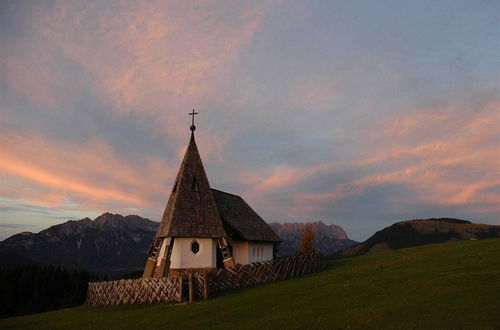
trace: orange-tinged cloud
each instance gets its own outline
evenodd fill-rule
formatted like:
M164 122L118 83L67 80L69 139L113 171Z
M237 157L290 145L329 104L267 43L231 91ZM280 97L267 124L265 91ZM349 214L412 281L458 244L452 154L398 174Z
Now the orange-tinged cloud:
M0 169L16 176L31 180L35 183L64 189L84 194L96 199L116 199L129 202L135 205L145 206L146 202L137 198L123 194L118 191L109 190L91 186L65 178L25 164L17 160L11 158L9 159L6 155L0 154Z
M36 42L36 52L31 50L25 41L4 40L8 51L2 52L1 73L10 89L19 94L39 111L45 111L57 116L67 111L86 111L76 107L82 89L91 88L90 93L99 105L93 111L111 111L112 116L132 115L137 117L139 121L153 119L153 132L172 147L178 148L180 159L185 149L187 125L183 125L190 109L220 97L228 75L236 64L241 51L251 40L270 4L225 4L221 10L204 3L194 2L191 7L183 3L151 2L128 2L102 3L58 2L51 5L39 3L30 8L30 19L26 28ZM112 147L97 137L79 145L56 141L31 133L24 137L8 132L1 132L0 144L8 146L0 151L2 177L7 183L1 188L2 196L28 200L46 205L59 206L68 198L75 201L80 207L107 207L105 202L136 207L158 207L159 199L162 207L168 196L168 184L164 186L158 181L174 177L178 159L171 164L153 155L132 163L129 158L117 155ZM199 133L198 143L206 160L222 162L225 137L217 132L207 129ZM83 81L71 81L75 74L70 70L78 70ZM71 66L69 71L59 69L61 63ZM20 193L20 186L26 188Z
M262 179L260 183L254 188L259 191L270 189L277 187L280 187L294 183L301 179L301 171L298 169L284 168L280 168L271 175Z
M207 104L226 99L228 78L237 65L241 54L250 43L268 10L274 6L273 2L263 3L231 3L215 4L211 2L151 2L117 1L110 3L95 2L91 3L58 1L49 4L40 2L30 6L24 37L17 39L2 39L2 55L0 59L0 74L11 95L18 94L23 102L28 102L35 111L57 116L84 111L81 107L80 100L88 101L89 95L92 99L91 106L93 112L101 111L112 119L127 115L150 124L150 132L174 148L184 145L187 123L187 112L196 107L203 114ZM198 141L208 157L221 161L225 137L217 131L206 129ZM209 109L211 113L224 109Z
M94 111L107 112L102 116L81 115L91 120L109 115L112 119L133 118L139 127L144 121L163 142L181 158L185 150L188 123L187 112L194 108L203 110L208 105L244 104L264 119L272 105L264 101L262 109L253 108L252 82L244 92L228 86L232 73L240 68L240 56L252 41L272 3L234 2L219 4L211 2L152 2L122 1L89 3L60 1L49 4L40 1L28 10L28 24L19 39L1 39L0 74L10 102L23 104L10 111L1 110L0 120L7 122L18 109L22 113L18 123L8 122L14 127L24 120L29 111L46 112L56 116L71 112L86 111L87 101ZM245 196L276 212L306 215L325 207L326 203L361 195L378 186L398 183L413 192L414 201L436 205L465 206L479 210L498 210L499 195L494 192L499 178L498 129L500 125L500 104L498 100L484 106L463 104L458 100L442 100L440 105L417 108L410 107L380 112L380 121L367 128L364 144L358 132L344 134L355 141L357 159L337 162L330 156L328 162L299 165L292 163L272 164L272 170L240 168L224 156L224 151L231 138L221 131L206 129L197 131L197 142L206 163L227 168L227 180L243 186ZM33 201L39 204L58 206L73 200L79 207L108 208L112 205L149 208L162 207L168 195L168 185L177 171L178 160L166 161L160 157L146 156L139 160L117 154L114 148L99 137L79 144L56 141L32 132L23 135L2 131L0 135L0 163L1 196ZM291 89L284 92L283 104L311 109L331 120L332 104L346 87L336 75L309 73L282 84ZM302 192L301 184L324 177L337 178L331 187L323 187ZM378 91L374 88L366 91L361 107L371 109L372 95ZM42 123L34 129L49 130L51 125ZM282 196L285 203L281 204L268 196ZM394 86L403 81L399 75L392 81ZM367 76L375 85L380 77ZM26 101L33 107L29 110L24 109ZM75 106L80 100L85 105Z
M29 201L36 204L65 207L64 203L70 198L75 203L75 207L90 209L94 207L105 208L107 204L120 205L124 208L138 207L143 208L158 208L161 196L167 199L168 187L160 184L174 178L175 170L163 160L151 157L133 161L116 155L109 146L98 140L93 140L82 145L57 142L40 136L20 136L12 133L4 132L0 137L0 143L3 147L0 151L0 171L2 175L3 186L1 190L3 197ZM22 188L31 186L38 188Z
M414 192L412 203L421 203L444 206L467 206L477 212L500 212L500 194L487 192L489 188L500 187L500 137L498 129L500 125L500 102L496 100L473 112L465 119L451 121L450 117L457 114L454 108L425 108L418 112L410 114L408 120L398 116L391 121L385 120L383 134L394 133L398 136L419 133L431 141L418 144L418 140L403 140L391 137L385 140L378 140L374 150L382 150L381 153L357 160L345 162L326 163L309 167L282 167L267 175L262 172L237 176L246 179L251 187L246 193L270 210L276 208L259 195L282 194L292 189L291 185L307 181L320 174L339 177L340 182L323 192L307 192L297 191L288 195L292 206L287 209L288 215L292 217L302 214L313 213L324 207L324 203L339 201L364 193L374 187L390 184L403 185ZM369 173L350 180L342 180L341 174L344 169L362 169L361 173ZM435 124L441 124L444 131L454 136L440 135L440 131L435 131ZM380 137L380 124L374 126L375 132L368 135ZM401 123L405 123L402 129L398 128Z

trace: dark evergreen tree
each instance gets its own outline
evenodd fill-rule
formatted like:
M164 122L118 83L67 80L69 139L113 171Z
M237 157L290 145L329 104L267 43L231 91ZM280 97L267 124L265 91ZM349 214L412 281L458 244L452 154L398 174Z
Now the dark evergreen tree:
M67 270L63 268L50 266L28 265L19 265L13 268L0 268L0 317L6 317L41 312L80 305L84 302L87 288L89 281L95 281L99 279L95 276L85 271L73 270Z

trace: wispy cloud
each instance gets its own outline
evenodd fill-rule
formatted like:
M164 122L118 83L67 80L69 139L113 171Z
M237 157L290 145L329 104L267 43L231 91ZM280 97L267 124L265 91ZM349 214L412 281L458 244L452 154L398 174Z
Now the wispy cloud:
M166 194L167 188L158 181L158 176L164 180L173 179L176 170L168 166L162 158L152 158L144 159L134 162L116 155L110 147L101 141L93 140L81 145L77 145L53 141L42 136L21 136L11 133L4 132L0 137L0 142L4 147L0 152L0 169L3 174L22 181L12 179L6 180L1 190L4 197L24 199L41 205L65 207L65 202L69 199L75 201L77 207L88 209L96 208L105 209L107 204L113 201L145 208L154 207L157 196ZM27 186L33 185L39 188L31 192L19 190L23 182Z
M32 225L14 224L0 224L0 228L16 229L20 229L33 227Z
M189 137L187 112L194 108L201 111L196 138L213 186L243 195L266 219L319 219L343 222L363 234L388 219L424 214L480 217L492 222L499 218L499 147L498 54L500 49L496 3L464 4L461 8L432 4L433 12L429 13L425 2L415 2L389 10L385 4L369 7L353 2L343 4L270 2L140 2L126 1L102 1L4 2L0 8L0 198L26 203L24 215L35 217L33 205L56 212L53 217L102 211L133 212L156 219L160 216ZM0 211L21 221L23 212L5 208Z
M404 185L413 192L411 203L424 203L430 205L453 206L467 206L477 212L493 213L500 212L500 194L488 190L500 187L500 155L498 148L500 120L499 109L499 102L496 100L476 110L465 119L449 120L459 110L450 108L422 109L411 114L408 118L405 116L383 121L384 130L377 122L367 135L378 138L381 133L385 140L379 139L374 149L387 151L364 158L346 162L325 163L318 166L293 168L279 168L266 176L263 172L239 176L252 182L247 193L262 204L274 209L273 204L278 204L271 194L286 194L289 199L285 213L292 217L298 214L312 214L324 208L327 202L331 203L347 199L357 195L362 195L373 188L390 184ZM318 175L338 178L337 182L324 191L310 192L301 191L300 184L315 179ZM341 174L347 169L356 170L359 174L366 173L355 178L344 180ZM405 140L398 138L403 134L415 134L425 137L423 141L432 140L420 144L418 139ZM398 129L400 123L405 123L402 130Z
M183 110L182 114L194 104L202 104L221 97L221 91L242 50L252 38L266 10L266 6L257 4L230 4L221 8L215 8L209 3L140 2L134 3L122 2L89 5L77 2L61 2L52 7L40 6L32 23L41 36L60 49L62 53L85 71L96 91L109 101L112 110L118 113L131 113L143 116L151 116L162 123L170 136L181 136L184 131L177 123L179 118L173 110Z

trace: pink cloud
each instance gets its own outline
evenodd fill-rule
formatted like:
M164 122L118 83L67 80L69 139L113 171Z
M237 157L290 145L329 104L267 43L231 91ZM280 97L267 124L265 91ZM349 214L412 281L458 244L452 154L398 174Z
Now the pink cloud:
M250 188L244 193L263 206L270 212L279 212L274 206L259 195L284 194L289 201L287 209L280 211L290 216L300 214L304 216L321 210L327 202L341 201L353 196L360 195L374 187L390 184L403 185L413 192L413 200L408 202L445 206L463 206L479 212L500 212L500 194L487 191L500 185L500 153L498 148L500 120L500 102L496 100L472 112L464 119L452 120L457 110L449 108L424 108L421 113L412 113L407 120L399 116L390 121L384 121L385 129L382 134L394 131L401 132L397 128L401 122L406 123L402 132L406 135L419 130L429 142L421 142L416 138L408 140L393 138L378 141L374 151L384 150L377 154L373 152L367 157L345 162L325 163L319 166L301 167L281 167L268 174L245 171L246 175L238 175ZM333 186L329 190L317 193L296 191L289 193L292 185L312 179L319 174L339 177L341 182ZM362 176L342 182L340 175L345 169L360 169L359 173L368 173ZM434 129L436 123L442 124L445 135ZM379 134L380 125L376 124L373 129L378 132L368 134Z
M419 109L414 112L393 118L389 120L386 118L379 128L373 133L393 137L403 137L408 135L417 130L425 128L430 126L450 119L450 116L454 113L454 109L446 107L429 107L427 108Z
M98 140L93 140L81 145L58 142L39 136L21 136L4 131L0 137L0 143L3 147L0 151L0 168L3 183L1 191L3 197L28 201L39 205L66 207L65 202L69 199L73 201L79 209L105 208L110 205L119 205L123 208L137 207L142 208L160 208L168 195L168 187L161 183L173 179L176 169L162 159L150 157L145 159L132 161L117 155L111 147Z
M61 2L48 6L42 1L30 10L29 42L8 40L3 44L0 71L7 87L32 103L38 111L46 111L56 114L72 109L81 92L82 82L72 80L59 66L63 62L78 70L91 88L92 97L101 100L112 116L133 115L139 120L151 120L154 131L182 157L186 142L187 112L194 107L203 109L206 103L223 101L231 72L239 66L240 55L251 42L263 19L273 4L233 3L218 5L211 2ZM418 108L396 109L376 122L366 135L367 150L360 150L358 160L304 165L285 164L269 171L241 169L236 165L224 163L224 150L229 140L223 133L209 129L197 131L200 150L205 160L232 168L231 180L243 184L249 197L275 212L306 215L324 207L325 202L338 201L362 194L371 188L393 183L404 185L414 192L416 200L437 205L465 205L475 209L498 210L498 195L489 191L498 183L499 172L498 135L500 102L496 100L485 106L467 106L454 99L441 105ZM165 187L158 179L172 180L178 165L178 159L169 163L160 157L148 157L135 163L115 152L111 146L97 138L78 145L56 141L34 134L22 135L2 131L0 135L1 150L2 196L29 200L52 205L62 205L68 196L84 206L104 205L104 201L136 207L156 207L158 199L163 204L168 195L168 183ZM324 108L332 104L341 86L335 78L302 78L291 87L289 102L299 106ZM327 189L310 193L292 190L293 185L313 179L320 175L339 176L338 183ZM285 193L292 204L285 207L263 197ZM246 104L254 95L246 89L236 96L235 104ZM356 178L341 178L342 172L353 169L359 170Z
M53 49L39 50L43 43L40 39L29 42L22 40L9 40L2 43L2 55L0 58L0 73L7 89L20 95L27 100L40 111L45 111L52 114L63 111L75 105L73 103L80 88L80 84L72 79L68 73L60 69Z
M18 40L6 39L0 60L0 72L8 88L30 102L37 111L44 111L56 116L68 111L76 111L76 104L82 97L82 91L89 92L100 106L95 109L101 109L111 116L131 115L150 123L151 133L161 138L171 147L183 146L186 142L187 112L194 108L204 111L207 103L225 99L229 75L238 65L241 52L249 45L263 18L274 3L244 3L218 4L199 2L137 2L121 1L110 3L88 3L60 1L52 4L38 3L30 7L26 37ZM200 135L199 143L208 156L220 160L223 156L223 147L226 139L223 134L208 128ZM61 69L61 63L70 66L71 70ZM76 69L81 80L74 80ZM212 113L224 109L209 109Z
M178 124L190 109L222 97L227 77L237 62L242 49L250 42L266 11L270 5L246 4L227 4L218 8L209 3L195 2L191 4L167 2L120 2L109 5L60 2L54 10L40 4L32 24L34 29L59 48L68 57L83 67L91 78L97 92L107 99L116 113L128 113L153 117L170 136L181 137L184 132Z
M331 107L332 103L336 97L336 93L339 83L332 79L326 79L322 78L318 80L309 80L301 76L301 80L295 83L291 90L291 99L290 103L294 106L320 108L324 108Z
M90 87L94 99L104 102L103 111L111 111L111 116L133 115L140 119L153 118L151 133L161 137L169 147L178 149L178 160L182 158L187 140L187 112L194 107L203 110L204 104L225 97L226 82L230 73L238 63L240 53L250 43L266 12L274 4L225 4L218 6L208 3L139 2L87 3L61 1L50 5L39 3L30 8L29 35L31 39L5 40L0 65L0 73L10 89L29 101L39 111L44 111L56 116L65 111L73 110L83 88ZM168 197L168 185L162 186L158 182L174 175L179 163L171 164L160 158L149 157L135 166L128 160L115 154L112 147L97 138L77 146L34 135L23 137L3 131L0 137L1 145L17 146L2 148L0 155L3 163L0 168L9 184L3 186L1 195L53 206L62 205L68 196L82 207L109 207L105 205L144 207L158 207L157 201L161 201L161 208ZM222 134L208 128L197 133L199 147L207 162L223 163L226 138ZM79 76L85 81L74 81L70 72L60 69L61 60L82 71ZM21 185L26 189L19 191Z

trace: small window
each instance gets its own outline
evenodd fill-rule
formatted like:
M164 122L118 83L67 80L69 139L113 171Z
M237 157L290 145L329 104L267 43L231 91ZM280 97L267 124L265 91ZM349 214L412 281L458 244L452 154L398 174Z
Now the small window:
M195 254L197 254L199 251L199 247L200 249L199 243L197 241L193 241L191 244L191 251Z
M191 189L193 193L194 192L199 193L200 191L197 181L196 177L194 177L193 180Z

